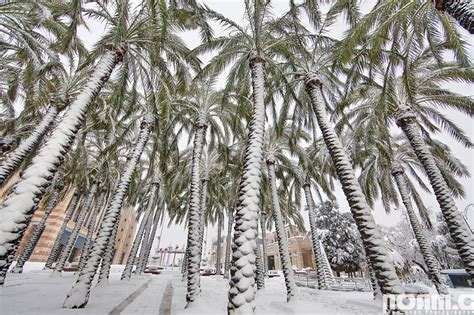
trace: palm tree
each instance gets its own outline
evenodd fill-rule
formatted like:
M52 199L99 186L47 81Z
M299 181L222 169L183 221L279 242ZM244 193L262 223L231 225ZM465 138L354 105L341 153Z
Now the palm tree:
M85 242L82 248L81 256L79 261L78 268L79 273L83 269L88 258L91 247L91 243L93 240L93 234L96 223L97 217L101 211L103 207L106 195L106 191L101 191L96 201L95 208L90 210L90 216L89 223L87 229L87 234Z
M68 239L68 242L61 254L53 272L50 276L52 277L56 277L60 276L63 269L75 245L81 229L84 223L86 216L88 212L94 211L93 206L92 206L97 192L100 179L93 180L93 182L89 190L87 197L84 202L78 218L74 227Z
M121 279L130 279L133 267L138 249L143 239L147 240L147 238L143 238L145 230L146 225L151 225L153 220L153 216L152 216L155 203L156 194L158 193L159 185L159 176L155 174L152 181L152 187L150 192L150 196L148 202L147 209L143 217L142 222L138 230L136 235L127 260L126 265L122 274ZM142 244L142 249L147 246L144 240ZM138 264L137 269L138 271Z
M61 239L66 229L68 223L76 209L78 203L80 198L78 193L76 191L72 197L67 208L65 217L59 230L53 246L49 255L46 262L44 269L52 269L53 265L57 260L59 256L61 247Z
M451 16L464 28L472 34L474 34L474 5L471 1L465 0L436 0L434 1L436 9L447 12Z
M24 232L39 201L44 194L46 189L51 183L52 177L64 159L65 154L72 143L85 115L87 108L109 77L112 71L120 61L127 46L121 46L114 48L109 46L109 50L105 52L88 82L76 99L71 104L47 141L23 173L20 180L15 184L13 193L5 200L1 206L0 220L5 223L11 221L10 225L5 224L0 227L0 231L10 236L0 242L0 284L4 282L5 274L11 262L15 250ZM12 220L13 216L22 216L21 220Z
M457 10L457 15L460 19L461 25L471 32L473 15L472 10L473 4L468 5L464 4L470 1L458 0L451 1L441 0L425 0L421 1L399 0L378 1L370 12L348 31L340 47L340 53L338 59L343 62L350 64L355 68L360 67L364 68L370 64L380 64L385 63L383 74L388 80L393 79L397 72L393 70L401 65L400 60L394 56L389 60L385 57L383 51L387 49L392 52L415 51L425 48L430 50L439 64L443 64L445 60L444 52L448 51L453 54L457 62L465 66L470 66L471 62L468 53L468 46L459 31L443 11L444 7L449 14L452 8L463 8L467 11ZM462 19L459 13L464 14Z
M276 22L271 18L270 5L268 1L259 0L245 1L245 18L249 24L244 27L233 21L215 12L207 10L206 14L211 18L221 23L231 30L231 36L221 37L208 41L195 49L194 53L198 54L220 48L218 53L203 70L203 74L213 73L219 73L232 61L236 61L230 70L224 94L226 95L231 91L234 84L239 84L245 88L248 84L247 73L250 68L251 83L253 91L252 96L252 118L248 127L248 133L238 194L238 200L235 212L235 220L233 242L233 250L228 309L229 313L238 312L253 312L255 308L254 294L255 276L255 260L256 238L258 223L258 211L263 153L263 140L265 120L265 90L264 86L265 74L264 68L266 63L270 65L269 69L275 67L272 59L279 47L284 46L284 42L279 38L273 36L272 28Z
M124 201L124 197L128 189L136 165L147 142L153 126L153 118L147 117L141 124L140 133L133 151L128 161L113 195L112 196L98 234L91 252L84 268L80 273L76 283L68 294L63 306L66 308L82 308L87 304L91 286L101 258L108 244L115 244L115 238L112 232L118 224L116 224L119 218L122 207Z
M52 103L42 118L41 122L38 125L28 138L22 141L20 145L4 160L0 166L0 186L2 186L5 182L21 164L33 149L40 141L50 128L55 120L58 113L57 107Z
M375 96L373 105L377 106L379 113L394 119L407 138L413 150L427 175L458 251L464 266L472 278L474 274L474 244L470 237L469 231L452 197L452 191L447 183L447 177L440 163L437 163L427 144L428 141L432 142L429 135L442 129L448 132L455 139L468 147L472 147L472 142L457 125L447 118L438 108L450 108L458 110L473 117L473 102L471 98L458 95L444 88L443 81L456 80L463 82L472 83L472 71L454 64L438 65L431 51L426 50L418 53L405 54L403 59L404 67L404 72L401 76L379 85L372 83L376 88L376 92L370 92Z
M268 129L266 137L265 150L266 155L265 160L268 171L268 181L270 192L270 197L272 209L271 213L274 221L278 243L281 263L284 275L287 292L287 301L289 302L297 293L297 289L290 258L288 243L285 230L276 181L276 164L288 175L280 177L283 178L291 176L293 166L287 155L295 154L299 154L299 147L294 144L301 140L305 140L307 136L304 132L295 133L286 126L281 126Z
M60 180L56 182L50 195L45 209L42 217L39 223L37 224L33 233L26 244L23 251L17 260L17 264L15 266L12 270L13 273L22 273L24 264L28 261L42 234L46 226L46 222L50 214L53 210L59 200L60 191L62 190L63 186L62 182Z
M296 91L293 95L301 98L296 102L296 106L303 106L304 99L298 88L297 84L303 80L306 93L309 97L308 101L322 133L322 137L325 143L335 167L336 173L344 192L363 241L366 254L369 258L383 293L388 294L399 294L403 292L401 284L391 263L391 259L383 241L382 236L375 223L371 209L358 183L351 163L335 131L330 124L325 109L329 107L328 103L337 99L340 81L331 67L333 63L331 59L334 41L328 41L320 37L315 37L316 48L309 51L304 49L297 52L292 57L288 66L294 74L294 78L289 87ZM299 40L299 46L294 45L299 48L304 48ZM299 38L295 34L295 41Z

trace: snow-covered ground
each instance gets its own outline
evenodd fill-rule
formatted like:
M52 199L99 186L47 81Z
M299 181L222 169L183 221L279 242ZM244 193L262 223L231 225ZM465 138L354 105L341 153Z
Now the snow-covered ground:
M190 308L184 310L186 289L185 282L181 282L181 276L180 272L166 271L159 275L146 275L138 277L132 277L132 281L119 281L123 266L112 266L110 285L104 288L93 288L87 308L76 310L62 309L62 303L76 278L73 273L64 273L61 278L49 278L50 272L41 271L44 264L34 263L26 263L24 274L9 274L5 286L0 289L0 311L1 315L20 314L226 314L228 281L219 276L201 277L201 285L202 291L199 300ZM286 303L286 292L283 277L266 279L266 288L257 293L257 314L313 314L344 313L348 314L359 313L380 313L381 305L373 301L371 293L357 292L323 292L312 289L300 288L300 298L290 304Z
M186 283L181 281L181 274L177 271L165 271L159 275L145 275L138 277L132 277L132 281L120 281L120 277L123 266L112 265L110 285L104 288L93 288L87 308L76 310L62 309L62 303L76 278L73 273L64 273L61 278L49 278L50 272L41 271L43 264L35 263L26 263L24 274L9 274L5 286L0 289L0 315L19 314L164 314L179 314L183 315L198 314L226 314L227 301L228 281L219 276L201 277L201 295L198 301L189 308L185 309ZM352 292L322 291L306 288L299 288L299 298L291 303L286 303L286 292L283 277L266 279L266 288L257 292L257 314L380 314L382 310L381 302L374 302L370 292Z

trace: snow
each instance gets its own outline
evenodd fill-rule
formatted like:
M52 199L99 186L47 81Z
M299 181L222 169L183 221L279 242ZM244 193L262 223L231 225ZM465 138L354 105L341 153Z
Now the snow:
M181 281L181 273L174 271L164 272L159 275L146 275L138 277L134 277L129 281L119 281L124 266L112 265L110 286L102 288L93 288L88 305L83 309L68 310L61 307L66 293L76 278L73 273L65 272L62 278L48 278L50 271L42 271L43 263L32 263L28 262L25 266L24 274L13 274L9 276L4 287L0 289L0 303L3 315L19 314L106 314L114 310L120 309L122 314L155 314L168 303L171 308L171 314L227 314L227 295L229 284L222 276L201 277L201 284L202 293L189 309L184 309L186 292L186 282ZM258 291L256 296L257 312L261 314L274 314L313 313L376 312L381 309L372 299L371 292L323 292L312 289L300 288L302 299L293 304L286 303L286 291L283 277L266 279L266 288ZM163 301L168 283L172 288L171 299L167 298ZM140 293L133 298L135 292Z
M164 271L159 275L151 275L147 274L123 281L119 280L124 265L112 265L110 277L110 285L102 288L93 287L88 305L83 309L70 310L62 308L62 303L67 292L75 280L73 273L67 272L60 278L48 278L50 271L42 271L43 263L36 263L26 262L24 274L12 274L7 278L5 286L0 289L0 306L2 315L19 314L109 314L112 310L116 314L149 314L166 313L165 309L171 309L170 314L190 315L195 314L227 314L229 282L221 276L201 277L201 292L197 299L189 308L185 309L186 282L181 280L181 274L176 271ZM299 288L300 292L300 298L290 303L286 303L286 290L283 277L265 279L265 288L256 292L256 314L380 314L382 309L381 301L374 301L372 292L361 292L323 291L303 287ZM469 291L450 290L453 295L469 293Z

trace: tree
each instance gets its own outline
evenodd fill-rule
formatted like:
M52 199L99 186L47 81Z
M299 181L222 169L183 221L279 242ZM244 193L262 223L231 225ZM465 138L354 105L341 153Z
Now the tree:
M72 197L67 208L65 217L59 230L55 241L53 245L50 253L47 259L44 269L52 269L54 261L55 263L59 257L60 253L61 245L60 241L66 229L68 223L76 209L78 203L80 198L78 193L76 191Z
M54 186L52 191L49 197L42 217L40 221L36 226L33 233L26 244L23 251L17 260L17 263L12 271L14 273L22 273L24 264L28 261L42 234L46 226L46 222L50 214L54 209L57 204L60 193L63 187L62 182L59 180Z
M88 212L94 211L93 206L92 206L97 192L100 179L93 180L93 182L89 190L87 197L84 202L78 218L74 227L68 239L68 242L61 254L53 272L50 276L55 277L60 276L63 269L75 245L81 229L85 221L86 216Z
M451 16L464 28L472 34L474 34L474 4L467 0L434 0L436 9L447 12Z
M255 276L255 260L256 238L258 223L258 210L261 176L265 111L264 96L264 70L266 62L273 66L272 59L273 55L272 50L276 51L279 45L283 45L280 40L272 36L269 2L260 0L245 2L246 19L249 27L242 27L237 23L215 12L206 11L206 15L228 27L233 31L231 36L217 38L207 42L196 48L194 52L198 54L220 47L220 53L212 59L208 66L204 68L203 73L219 73L233 60L237 60L230 70L228 77L227 86L223 91L230 91L232 86L237 82L244 85L248 84L248 79L244 76L250 71L253 91L252 96L252 118L248 128L248 134L238 194L238 200L234 216L235 220L233 242L233 249L228 309L229 313L240 312L253 312L255 308L254 294Z
M148 118L142 122L140 133L133 151L113 195L112 196L100 227L99 232L95 240L94 245L88 259L75 284L69 293L64 303L63 307L68 308L82 308L87 304L93 279L98 267L101 258L106 248L109 243L114 244L115 239L112 233L120 216L121 209L124 201L124 197L129 187L131 178L138 160L147 142L153 126L151 117Z
M361 270L365 263L363 246L359 236L355 222L348 213L341 213L332 202L326 201L319 204L318 211L316 218L316 223L319 228L319 232L331 266L337 273L342 271L351 272Z
M353 217L356 223L363 241L366 254L369 258L371 264L382 292L386 294L390 293L395 294L399 294L403 291L399 280L390 262L390 258L384 245L382 237L375 223L369 206L357 180L351 164L334 130L330 125L325 109L326 104L323 94L323 82L328 78L322 75L325 68L324 61L320 60L321 64L313 65L312 70L305 73L305 87L310 98L312 109L315 114L325 142L334 164L337 175L350 206Z
M155 174L152 181L152 187L150 192L150 196L148 200L147 209L143 216L141 224L136 235L132 246L123 272L120 280L126 279L130 279L134 263L136 259L136 255L138 252L138 248L142 242L142 248L146 247L147 243L147 238L144 238L144 234L146 225L151 225L153 220L153 211L154 209L156 196L158 192L159 186L159 177ZM141 242L143 238L145 241ZM137 268L138 270L138 263Z

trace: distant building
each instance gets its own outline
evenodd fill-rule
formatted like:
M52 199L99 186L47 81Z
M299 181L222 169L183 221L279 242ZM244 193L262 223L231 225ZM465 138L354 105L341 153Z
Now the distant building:
M291 263L294 269L310 268L315 269L316 264L315 264L311 241L309 237L305 235L294 225L286 225L285 231L288 241ZM267 233L266 237L267 245L266 249L268 270L281 270L282 268L278 246L276 232Z
M72 198L75 189L71 187L66 193L63 199L58 203L49 216L44 230L29 260L33 262L45 262L47 259L58 235L59 230L64 220L68 206ZM45 205L40 203L38 210L34 212L32 219L22 239L17 255L22 253L23 249L43 215ZM78 238L68 261L71 262L77 261L80 257L82 248L85 242L87 235L89 229L85 228L89 225L90 216L87 215L85 223L81 228ZM66 246L69 236L74 228L80 211L83 211L80 201L73 214L72 219L68 223L64 234L61 239L61 251Z
M75 190L74 188L70 188L66 193L63 199L58 203L49 216L44 230L29 260L33 262L45 262L49 255L56 239L60 228L65 218L67 209ZM118 264L125 263L134 238L137 225L137 212L130 206L125 206L122 211L121 218L118 229L114 254L113 263ZM68 261L72 263L79 261L85 241L87 237L89 223L92 218L89 211L86 217ZM17 252L17 256L22 253L36 226L41 219L44 212L44 204L40 203L38 210L34 212L32 219L23 237ZM80 200L71 218L61 239L61 250L66 246L70 235L75 226L78 217L80 212L87 209L81 209L82 204ZM107 208L105 204L97 216L93 236L94 238L100 227L100 222L104 215Z
M113 260L113 264L125 264L128 258L129 253L134 240L139 218L138 213L132 206L124 206L122 210L119 224L117 232L116 242L114 252Z
M310 268L315 269L314 257L310 238L302 233L295 225L287 225L285 229L287 238L292 266L297 269ZM267 232L266 237L266 249L268 270L280 270L282 269L277 241L276 232ZM210 253L208 253L209 257L209 265L215 266L216 261L217 240L213 239L211 243ZM221 249L222 254L221 261L224 265L226 246L226 238L224 234L222 238ZM258 238L257 243L262 245L262 239Z

